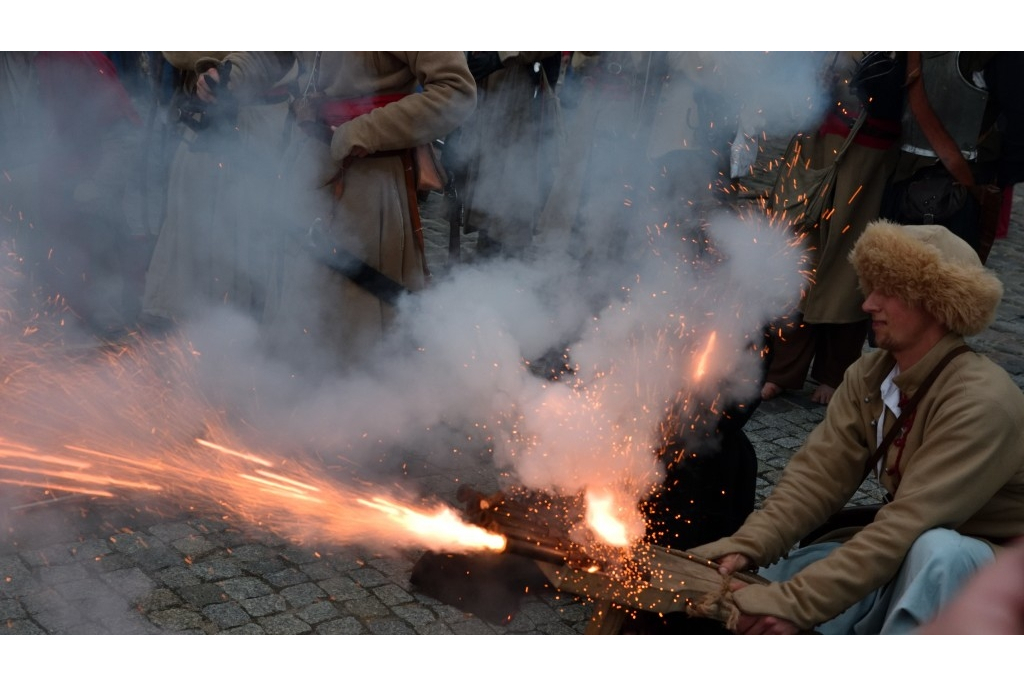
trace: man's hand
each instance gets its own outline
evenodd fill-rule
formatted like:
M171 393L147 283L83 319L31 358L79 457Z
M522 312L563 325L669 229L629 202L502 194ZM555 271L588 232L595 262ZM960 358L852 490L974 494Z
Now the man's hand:
M218 71L215 67L212 67L199 76L196 89L196 93L200 100L204 102L211 103L216 101L215 89L220 82L220 77Z
M731 575L735 573L753 569L754 565L753 561L745 555L740 553L730 553L721 557L716 560L719 566L718 570L723 575Z
M788 620L773 616L741 614L738 620L735 632L746 635L765 634L796 634L801 632L798 626ZM755 565L751 559L742 553L730 553L717 559L719 571L722 575L729 576L735 573L754 569ZM730 589L735 592L747 586L746 582L733 578L730 582Z
M798 626L788 620L773 616L741 614L735 631L740 634L750 635L773 634L797 634L801 632Z

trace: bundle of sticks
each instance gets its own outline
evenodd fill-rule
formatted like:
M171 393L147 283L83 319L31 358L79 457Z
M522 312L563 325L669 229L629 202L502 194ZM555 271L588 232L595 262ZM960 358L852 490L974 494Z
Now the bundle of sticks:
M738 610L732 600L728 579L721 574L716 563L687 552L647 543L639 543L626 549L601 544L585 533L583 504L575 498L553 499L549 496L526 492L509 494L499 491L488 496L463 485L457 494L470 522L506 537L508 543L504 552L532 558L554 587L594 602L595 609L588 633L615 633L629 612L643 611L665 614L676 612L713 619L731 627L738 616ZM747 583L763 584L769 582L753 573L737 573L730 578Z

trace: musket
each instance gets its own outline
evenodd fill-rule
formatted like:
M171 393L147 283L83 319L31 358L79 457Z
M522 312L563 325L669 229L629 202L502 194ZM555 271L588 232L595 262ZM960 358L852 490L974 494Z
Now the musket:
M412 291L372 266L358 256L335 242L326 235L318 218L306 233L304 246L318 262L349 279L356 285L373 295L385 303L394 306L402 295L411 294Z

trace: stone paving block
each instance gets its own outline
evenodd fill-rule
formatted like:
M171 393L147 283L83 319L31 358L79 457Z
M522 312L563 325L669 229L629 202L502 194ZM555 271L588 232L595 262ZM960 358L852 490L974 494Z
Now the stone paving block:
M72 554L70 545L65 544L52 545L36 550L22 550L19 554L24 563L31 567L37 567L69 564L75 561L74 555Z
M230 524L223 520L218 518L192 518L187 521L187 525L201 534L205 534L224 531L230 527Z
M122 569L100 575L102 579L123 596L130 599L135 599L145 595L155 587L155 582L139 569Z
M126 554L118 553L111 553L103 556L96 562L101 572L107 572L127 568L134 567L134 560Z
M315 562L321 559L321 556L314 550L297 547L289 547L280 551L280 556L287 561L296 565Z
M86 622L86 618L76 608L69 604L65 604L54 610L30 613L31 619L39 625L47 632L51 634L74 634L75 628Z
M20 597L20 601L30 615L53 611L58 611L69 604L67 599L61 595L57 590L51 587L45 587L38 591L27 594Z
M290 605L295 608L300 608L323 599L327 598L327 593L319 586L313 583L303 583L303 584L287 587L279 591L280 595L285 598Z
M327 592L331 599L338 601L342 601L361 598L368 596L369 592L350 578L338 577L319 582L318 585Z
M537 629L542 635L573 635L582 633L584 628L567 625L560 621L553 621L548 623L538 624Z
M355 615L365 619L386 616L390 614L389 608L375 598L367 596L367 597L340 602L345 613Z
M788 436L783 436L772 441L774 444L785 449L794 450L794 451L802 445L805 439L804 437Z
M162 569L179 565L183 562L182 555L175 550L160 543L149 548L143 549L130 555L135 565L147 572L157 571Z
M154 575L158 581L172 588L181 588L198 585L203 582L191 568L187 566L165 568Z
M46 566L40 567L37 571L37 575L41 584L49 586L65 583L86 578L89 574L87 570L79 564L74 563L57 566Z
M293 568L284 568L286 569L263 575L263 579L275 588L282 588L307 582L310 580L308 576L300 570Z
M230 548L229 557L237 561L260 561L277 557L278 553L274 550L262 544L246 544Z
M85 599L96 596L109 597L118 597L112 588L103 583L100 579L94 578L83 578L83 579L75 581L53 585L53 588L64 598L68 600L76 600Z
M148 528L148 533L166 543L202 534L192 526L184 522L169 522L153 525Z
M375 569L371 568L362 568L350 571L348 575L363 588L371 588L386 584L388 580L384 575Z
M255 623L248 623L238 627L222 631L220 634L227 635L265 635L266 631L262 627Z
M31 620L10 620L0 622L0 635L44 635L49 633L46 630Z
M170 631L197 631L201 630L205 622L204 616L197 612L182 608L174 608L155 612L148 615L149 620L162 629Z
M109 542L105 539L96 538L83 541L72 546L69 550L74 557L79 561L90 560L96 560L108 554L112 551Z
M417 633L413 627L398 618L389 617L387 618L374 618L366 619L367 628L370 633L380 635L412 635Z
M325 621L338 617L340 614L338 610L331 601L323 600L319 600L307 605L295 611L295 615L302 620L314 626Z
M253 617L263 617L282 612L288 608L286 600L280 596L271 594L260 597L239 600L239 604Z
M350 571L364 568L366 565L365 559L366 553L360 549L357 548L353 549L345 549L334 551L327 557L327 562L334 568L342 572L350 572Z
M367 565L377 570L384 575L391 578L400 577L408 577L413 564L406 560L387 557L377 557L367 561Z
M450 623L449 626L453 633L457 635L491 635L495 634L495 630L488 624L479 618L471 617L466 620Z
M309 564L303 564L300 568L306 578L315 582L328 579L334 577L336 572L329 564L324 561L319 561Z
M185 602L196 608L202 608L209 604L220 603L224 602L229 599L228 593L219 585L215 583L203 583L179 588L178 593Z
M226 602L224 603L206 605L202 610L203 615L222 629L234 628L250 622L252 617L240 606L235 602Z
M169 543L172 547L182 554L191 557L198 557L217 548L217 546L204 537L197 535L179 539Z
M254 575L263 576L280 572L289 568L285 561L278 557L263 559L242 561L238 562L240 567L246 572Z
M391 607L394 614L398 616L410 625L417 629L437 622L438 617L432 610L417 603L410 603Z
M225 559L209 559L201 562L193 563L190 568L195 575L202 581L217 581L237 577L241 575L242 571L238 564L231 560Z
M372 593L386 605L391 606L407 603L413 599L413 596L397 585L389 584L371 589Z
M259 619L258 622L268 634L275 635L296 635L309 633L313 630L311 626L297 617L289 614L280 614Z
M366 628L357 618L350 616L331 621L326 622L317 626L316 633L327 635L359 635L368 633Z
M152 612L182 606L183 599L170 590L165 588L158 588L144 596L139 598L136 602L138 608L142 613L147 614Z
M0 622L9 621L17 619L22 619L27 617L27 613L22 605L16 600L10 599L0 600Z
M273 593L273 589L268 585L259 579L250 577L238 577L219 581L217 584L221 587L234 599L248 599L268 595Z
M415 627L417 634L424 635L454 635L453 631L445 624L439 621L437 621L432 623Z

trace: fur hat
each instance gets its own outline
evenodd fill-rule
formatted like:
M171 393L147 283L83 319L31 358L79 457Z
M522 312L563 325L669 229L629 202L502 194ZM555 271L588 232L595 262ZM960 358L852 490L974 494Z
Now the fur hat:
M869 224L853 248L850 257L865 296L876 289L912 304L919 304L952 331L964 336L976 335L985 329L993 319L1003 292L1003 285L993 272L983 266L974 249L942 225L899 225L882 219Z

